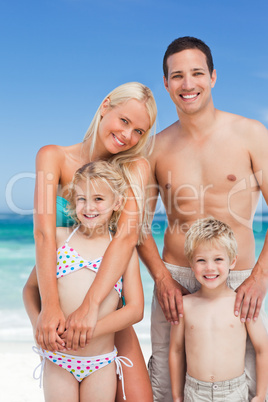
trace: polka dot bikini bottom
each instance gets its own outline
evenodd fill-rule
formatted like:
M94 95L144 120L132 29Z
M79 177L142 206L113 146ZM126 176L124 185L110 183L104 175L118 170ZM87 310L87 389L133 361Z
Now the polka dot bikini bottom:
M73 374L76 379L80 382L85 378L100 369L115 361L116 365L116 372L119 376L119 379L122 380L123 395L125 400L124 385L122 363L128 367L132 367L133 363L126 357L122 356L117 356L117 350L115 346L113 352L97 356L90 357L80 356L75 356L66 354L59 352L52 352L38 348L34 346L33 351L43 357L42 361L35 369L33 375L35 379L40 379L40 388L41 386L41 382L45 361L47 359ZM40 366L41 368L40 376L36 377L36 372Z

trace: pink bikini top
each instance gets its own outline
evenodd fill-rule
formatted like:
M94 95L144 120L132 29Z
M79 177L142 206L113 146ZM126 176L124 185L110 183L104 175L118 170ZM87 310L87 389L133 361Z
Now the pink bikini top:
M79 270L83 268L87 268L92 271L97 273L103 257L98 258L91 261L89 261L80 256L77 251L69 247L68 243L79 227L79 225L70 235L65 242L63 246L59 247L57 251L57 278L59 278ZM123 282L123 278L121 277L118 282L113 286L118 293L119 297L121 297L122 288ZM110 240L112 240L111 234L109 232L110 236Z

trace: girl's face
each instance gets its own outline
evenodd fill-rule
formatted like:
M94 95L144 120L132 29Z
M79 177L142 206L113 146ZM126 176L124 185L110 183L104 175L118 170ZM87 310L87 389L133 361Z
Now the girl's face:
M100 123L96 146L101 150L110 154L116 154L120 152L125 151L135 146L150 127L150 119L145 104L135 99L132 99L121 104L111 109L109 99L106 99L102 105L101 112L102 118Z
M105 181L100 179L96 179L92 180L80 180L76 186L76 214L83 227L90 229L103 229L103 234L107 231L111 217L114 211L118 210L121 204L119 197L115 195L113 191Z

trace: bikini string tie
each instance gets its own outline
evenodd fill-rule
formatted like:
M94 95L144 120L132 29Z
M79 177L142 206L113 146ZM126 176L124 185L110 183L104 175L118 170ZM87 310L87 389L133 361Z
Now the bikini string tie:
M45 361L45 357L44 353L40 347L40 349L35 346L33 346L32 349L33 351L41 357L42 357L42 359L39 365L34 369L33 374L33 378L37 380L41 380L39 382L39 387L42 388L42 379L44 368ZM36 373L39 368L40 368L40 373L38 377L36 374Z
M124 380L123 375L122 362L125 366L129 367L133 367L133 365L132 361L128 358L124 356L117 356L115 357L116 369L116 374L118 374L119 378L120 379L122 383L123 399L126 400L125 392L124 387Z

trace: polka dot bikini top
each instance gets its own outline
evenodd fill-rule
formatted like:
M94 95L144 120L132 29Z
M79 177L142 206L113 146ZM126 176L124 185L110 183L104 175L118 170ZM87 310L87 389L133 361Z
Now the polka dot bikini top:
M102 261L102 257L89 261L80 256L75 249L69 247L68 243L79 227L79 225L70 235L65 242L63 246L59 247L57 251L57 278L59 278L79 270L83 268L87 268L97 273L100 265ZM123 279L121 277L118 282L114 285L114 289L118 292L119 297L121 297ZM110 240L112 240L111 234L109 232L110 236Z

